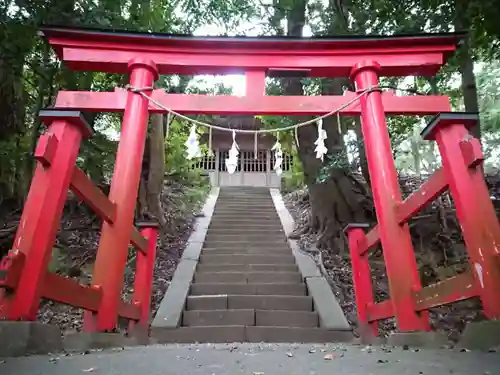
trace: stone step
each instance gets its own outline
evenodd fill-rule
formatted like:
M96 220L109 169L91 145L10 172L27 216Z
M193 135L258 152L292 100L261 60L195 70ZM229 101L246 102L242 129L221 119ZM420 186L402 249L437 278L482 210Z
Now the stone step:
M284 231L281 226L277 227L269 227L268 225L264 225L252 227L244 226L243 225L238 227L234 226L228 227L213 228L209 225L209 234L231 235L236 234L247 234L251 235L262 234L269 234L267 233L274 234L278 233L284 237Z
M308 296L268 295L259 296L235 295L219 294L221 295L205 295L195 296L191 295L187 297L186 306L186 311L197 310L212 310L235 309L277 310L282 311L313 311L312 298Z
M191 284L190 295L194 296L205 295L250 295L260 296L275 295L298 296L305 296L307 291L305 283L204 283L199 282Z
M187 311L194 310L216 310L227 309L228 303L228 296L224 294L225 295L212 295L188 296L186 300L186 307L185 307Z
M241 239L237 241L230 239L223 239L221 240L213 238L206 238L202 249L225 250L232 250L240 252L245 252L249 250L256 249L265 249L270 251L277 250L283 250L290 251L291 249L289 246L287 241L270 240L251 239Z
M214 245L214 241L206 241L202 248L205 249L228 250L233 250L241 253L245 253L249 250L261 248L269 250L269 253L275 250L286 250L286 253L279 253L273 255L286 255L291 254L290 249L287 243L281 242L272 243L270 244L266 242L266 244L251 242L253 241L248 241L244 243L239 242L235 244L233 241L218 241ZM268 255L268 252L264 253ZM233 253L230 254L233 255Z
M212 221L209 226L209 230L220 231L228 231L225 233L241 232L247 230L254 230L283 231L282 223L277 220L273 222L251 221L241 222L232 221Z
M195 342L202 343L266 342L308 343L349 342L355 340L351 331L332 331L320 328L290 327L246 326L196 326L192 327L182 327L175 329L152 329L152 337L159 343L191 343Z
M319 327L319 317L317 312L301 311L272 310L271 310L256 310L255 315L255 326L274 326L297 327Z
M269 195L236 195L232 196L219 196L216 204L226 204L234 202L243 202L265 204L273 204L272 197Z
M213 215L211 222L225 221L229 222L233 222L237 224L240 223L255 222L268 224L277 222L281 223L279 217L275 215L265 215L250 217L244 216L240 216L242 215L237 216L233 214L228 215L224 214L220 214L218 215Z
M243 231L240 233L228 233L224 234L219 232L213 232L208 230L205 240L206 242L211 241L228 241L241 242L246 241L257 242L261 243L265 241L269 241L274 243L279 240L282 242L286 242L286 238L283 232L263 232L259 233L254 231L252 232L247 232Z
M312 297L308 296L286 295L228 295L228 309L243 309L276 310L290 310L313 311L313 302Z
M250 206L241 206L239 207L216 207L213 214L218 215L226 213L227 214L242 214L242 213L251 215L260 216L264 215L265 216L277 215L276 211L274 207L261 208Z
M196 271L199 272L222 272L226 271L241 272L261 271L268 272L293 271L297 271L298 269L297 265L293 264L198 264Z
M270 202L254 202L251 201L247 202L234 202L230 203L226 202L222 202L215 205L214 209L216 210L220 209L231 210L247 209L256 211L260 210L276 212L275 207L272 201Z
M245 273L239 272L196 272L194 278L194 283L246 283L250 284L261 283L288 283L286 284L302 283L302 278L300 272L275 272L271 273L267 272L249 272Z
M187 297L187 310L204 310L227 309L247 309L264 310L309 311L313 311L313 304L312 297L301 295L237 295L221 293L222 294L210 296L205 295L201 296L195 296L191 295Z
M200 310L184 311L182 323L183 326L225 326L238 325L251 326L255 325L255 321L256 317L255 310L251 309L234 309L232 310L222 309L220 310Z
M292 254L288 255L211 255L202 253L200 257L200 263L205 264L235 264L233 263L242 264L295 264L295 259Z
M239 231L247 229L256 230L262 229L275 230L283 230L282 223L278 220L269 221L261 220L218 220L212 219L208 229L218 230L231 229L235 231Z
M254 221L258 219L263 220L261 221L278 220L279 222L279 218L276 213L272 214L265 214L267 213L262 214L240 213L237 215L240 217L234 217L236 216L234 212L214 212L213 216L213 220L216 219L221 220L219 219L231 220Z
M299 311L272 310L234 309L221 309L219 310L200 310L184 311L182 326L228 326L233 325L256 326L274 326L297 327L319 327L319 318L317 312Z
M264 195L255 195L251 196L247 195L242 195L238 196L219 196L217 202L217 204L230 204L234 202L241 202L252 203L267 204L271 205L273 204L272 197Z
M243 191L238 189L234 189L231 191L227 191L221 190L219 193L219 197L222 197L230 199L238 198L253 197L269 198L271 197L269 189L260 191L254 191L256 190L248 191Z
M257 254L264 255L262 254L277 255L286 255L291 254L291 249L287 246L278 246L274 248L241 248L237 249L233 248L220 248L216 249L212 248L203 248L203 254L214 255L246 255Z
M287 246L288 242L283 239L264 239L240 240L226 239L228 240L221 239L223 240L214 239L205 239L204 244L204 248L231 249L243 249L259 247L264 247L271 248Z

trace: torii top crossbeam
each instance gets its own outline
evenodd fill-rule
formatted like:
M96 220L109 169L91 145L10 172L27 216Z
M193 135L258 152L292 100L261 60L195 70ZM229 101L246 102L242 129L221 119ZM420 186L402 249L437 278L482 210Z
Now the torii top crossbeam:
M150 94L157 102L179 113L187 114L256 115L315 115L324 114L349 102L356 94L349 92L342 96L265 96L265 76L348 77L356 65L365 62L376 62L379 76L434 75L459 45L463 37L462 33L408 35L392 36L356 36L300 38L282 37L198 37L164 34L108 31L65 27L43 27L41 32L67 66L73 69L82 70L127 73L129 62L134 59L153 61L159 74L221 74L246 73L246 97L173 94L167 94L162 90L155 90ZM118 90L114 92L90 93L63 91L57 95L56 108L104 112L124 111L127 98L127 92ZM386 114L427 115L449 110L449 98L442 96L399 97L389 93L383 93L382 98ZM360 115L360 109L356 102L339 111L340 115ZM150 111L165 113L164 109L150 105Z
M96 29L80 29L65 27L45 27L40 30L56 51L60 58L72 69L123 73L127 72L127 64L133 58L142 56L153 60L157 65L160 74L222 74L239 73L249 70L265 70L270 72L288 70L301 71L311 77L333 77L348 76L352 67L361 60L376 60L382 67L381 76L434 75L454 50L463 37L462 33L430 34L391 36L355 36L299 38L289 37L199 37L152 33L104 31Z

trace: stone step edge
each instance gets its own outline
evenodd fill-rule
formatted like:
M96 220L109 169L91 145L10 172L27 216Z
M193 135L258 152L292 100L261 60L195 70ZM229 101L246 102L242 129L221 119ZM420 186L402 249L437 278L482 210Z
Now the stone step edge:
M257 283L261 284L265 282L262 280L266 280L266 283L284 283L283 281L278 281L284 278L294 281L287 281L286 283L304 283L303 282L301 274L297 271L275 271L271 272L265 271L237 271L233 272L227 271L210 272L204 271L196 271L193 278L193 283L234 283L253 284ZM210 278L213 280L220 280L226 277L230 280L242 280L240 281L203 281L203 279Z
M300 343L314 343L343 342L350 343L355 341L352 331L341 331L329 330L321 328L299 327L259 326L194 326L192 327L181 327L173 329L159 328L152 328L151 335L154 342L159 344L170 343L222 343L245 342L277 342Z
M197 282L193 282L190 287L189 292L189 297L208 296L214 296L227 295L228 297L237 296L244 296L267 297L271 296L275 297L308 297L306 285L303 283L276 282L260 283L238 283ZM270 286L271 287L279 288L281 294L278 294L275 290L269 291Z
M275 310L251 309L216 309L210 310L206 310L194 310L184 311L182 321L182 326L221 326L234 325L257 326L271 326L296 327L319 328L319 318L317 312L313 311ZM196 324L201 322L203 324Z
M288 239L288 243L291 249L297 265L307 285L308 295L312 297L314 305L314 309L318 312L320 319L320 326L329 329L346 329L350 327L349 323L329 283L319 270L314 260L309 255L302 252L297 241ZM292 233L295 226L293 217L286 207L279 189L270 189L270 194L272 198L274 206L279 217L286 235Z
M211 310L205 309L207 310L194 310L184 311L183 313L181 326L185 327L204 326L217 326L240 325L245 325L253 326L256 322L256 313L255 309L215 309Z
M298 271L297 265L293 264L283 264L279 265L267 264L245 264L240 263L236 264L221 264L223 265L215 264L198 264L195 272L224 272L228 269L239 269L243 272L254 270L259 270L263 272L278 272L274 269L279 269L293 271Z

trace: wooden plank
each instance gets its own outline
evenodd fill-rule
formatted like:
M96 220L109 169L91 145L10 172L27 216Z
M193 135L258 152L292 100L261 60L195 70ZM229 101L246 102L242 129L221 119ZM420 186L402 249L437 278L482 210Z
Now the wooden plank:
M44 284L42 290L42 296L47 299L79 308L95 312L99 309L102 296L102 291L88 286L81 285L75 280L66 277L51 273L47 273L44 279Z
M98 215L109 223L113 223L116 217L116 205L110 201L106 195L97 187L95 185L81 169L76 167L75 166L70 185L71 189L77 197L83 201L97 213Z
M139 306L137 306L131 303L123 301L121 301L120 304L118 311L118 315L121 317L133 320L137 320L136 321L140 319L140 310Z
M414 297L417 311L421 311L455 302L472 298L478 296L479 292L476 281L471 271L469 271L447 279L441 282L425 287L414 293Z
M371 322L385 319L389 318L394 317L394 313L392 304L390 299L385 301L369 305L367 309L368 321Z
M378 231L378 225L377 225L371 229L366 235L366 237L365 246L361 247L360 246L359 252L361 256L365 255L369 250L377 245L380 241L380 239Z
M421 210L428 204L434 200L448 189L448 185L444 169L442 167L437 170L421 185L419 189L411 194L407 199L397 206L396 212L399 224L405 224L410 218Z
M131 239L131 243L140 251L144 254L147 254L147 248L148 244L147 241L140 233L135 227L132 227Z
M90 207L101 217L109 223L113 223L116 217L116 205L110 201L106 195L97 187L95 185L81 169L75 167L74 170L70 186L72 190L78 198L85 202ZM132 227L131 236L131 243L142 252L146 255L147 249L147 241L139 232L135 227Z

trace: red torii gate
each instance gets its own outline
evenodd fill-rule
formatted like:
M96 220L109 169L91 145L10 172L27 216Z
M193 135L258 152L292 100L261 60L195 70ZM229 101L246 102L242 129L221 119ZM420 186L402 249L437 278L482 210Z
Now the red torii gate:
M113 92L79 92L63 91L58 93L55 108L40 114L49 129L40 139L35 154L38 162L30 191L12 249L0 265L0 286L6 290L0 302L0 318L11 320L35 320L41 297L86 309L85 329L89 331L107 331L115 328L118 316L122 316L147 328L156 243L156 228L150 224L140 233L132 226L149 112L165 112L137 93L118 89ZM444 164L418 192L402 203L384 115L406 114L419 115L437 114L451 110L447 96L397 96L389 92L369 91L356 102L339 111L341 115L360 115L379 226L366 235L359 227L351 225L348 230L360 322L374 325L379 320L395 315L400 331L429 330L428 318L424 312L430 307L479 295L489 318L500 318L500 282L498 260L499 226L488 195L481 169L482 154L477 140L469 137L466 129L476 117L449 114L438 116L425 137L437 140ZM462 38L462 34L440 34L383 37L375 36L328 38L258 38L196 37L53 27L45 27L42 33L68 67L74 69L130 74L129 86L146 91L154 100L178 113L289 115L321 115L349 102L357 94L349 92L342 96L265 96L265 77L299 74L311 77L330 77L351 76L359 92L378 86L380 76L435 75ZM444 286L421 287L407 223L412 215L449 187L457 206L457 210L475 272L459 278L460 286L451 281ZM68 188L90 205L104 220L93 279L90 287L80 285L70 279L48 273L47 267ZM81 140L93 134L78 111L95 111L124 112L121 134L109 198L104 195L75 164ZM241 72L247 75L246 97L169 94L151 87L160 74L223 74ZM374 305L367 259L368 249L381 241L390 284L391 300ZM131 241L140 251L138 260L133 303L124 303L120 298L127 250Z

